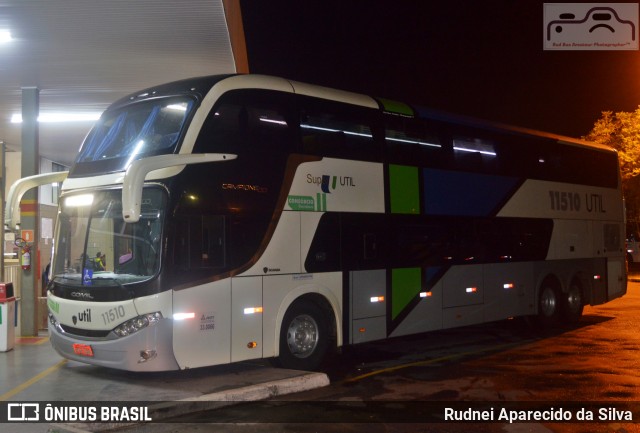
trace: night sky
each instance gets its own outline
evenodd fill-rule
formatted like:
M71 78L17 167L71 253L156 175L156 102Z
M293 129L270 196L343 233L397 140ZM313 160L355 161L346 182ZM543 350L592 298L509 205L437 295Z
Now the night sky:
M634 111L640 104L640 51L543 51L543 2L522 0L467 1L386 0L262 1L244 0L241 3L251 72L281 76L296 80L394 99L459 114L577 137L587 134L602 111Z

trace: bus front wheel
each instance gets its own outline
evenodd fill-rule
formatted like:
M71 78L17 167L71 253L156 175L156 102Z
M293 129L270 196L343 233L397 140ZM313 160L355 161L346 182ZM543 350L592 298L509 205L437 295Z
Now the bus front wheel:
M281 367L300 370L314 370L319 367L327 351L329 343L329 329L326 315L320 307L312 301L301 299L293 303L285 314L280 333L279 352L277 363Z

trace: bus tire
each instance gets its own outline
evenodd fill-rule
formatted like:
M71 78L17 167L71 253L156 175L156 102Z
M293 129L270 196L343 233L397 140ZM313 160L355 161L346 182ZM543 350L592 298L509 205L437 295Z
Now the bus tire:
M563 294L562 313L562 320L566 323L576 323L582 315L584 305L581 286L576 281L572 281L566 294Z
M325 356L329 345L329 328L326 313L315 303L306 299L301 299L294 302L289 308L285 314L280 333L278 365L284 368L300 370L315 370L319 367Z
M558 324L561 314L561 302L560 291L557 285L551 280L546 280L541 286L538 301L538 313L537 320L540 326L544 329L552 328Z

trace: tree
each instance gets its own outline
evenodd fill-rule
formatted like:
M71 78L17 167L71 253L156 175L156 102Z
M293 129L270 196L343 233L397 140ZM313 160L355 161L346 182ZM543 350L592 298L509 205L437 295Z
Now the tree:
M591 131L583 139L610 146L618 151L622 180L622 186L627 209L627 220L635 226L634 233L640 226L640 106L633 112L621 112L603 111L600 119L596 121Z

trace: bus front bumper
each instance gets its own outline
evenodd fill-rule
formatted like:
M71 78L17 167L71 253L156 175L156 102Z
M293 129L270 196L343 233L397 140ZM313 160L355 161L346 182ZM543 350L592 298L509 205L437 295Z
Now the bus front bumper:
M50 324L49 329L50 340L53 347L62 357L76 361L111 368L132 371L157 371L178 370L179 366L173 354L172 333L172 321L164 318L154 325L143 329L131 335L120 338L107 340L103 339L91 339L80 337L61 331L56 327Z

